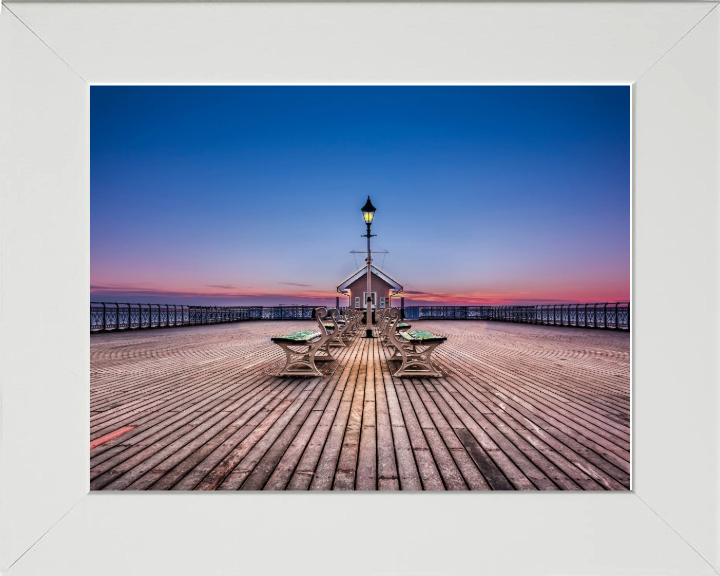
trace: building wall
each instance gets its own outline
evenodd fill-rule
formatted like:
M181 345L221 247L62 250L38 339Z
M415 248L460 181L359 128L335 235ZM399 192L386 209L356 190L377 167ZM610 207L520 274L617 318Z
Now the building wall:
M389 295L392 286L372 272L371 274L371 288L372 292L376 292L376 308L389 307L390 303ZM363 300L363 294L367 288L367 284L366 273L349 286L350 296L348 306L352 308L365 308L365 303ZM356 306L356 298L359 298L359 306Z

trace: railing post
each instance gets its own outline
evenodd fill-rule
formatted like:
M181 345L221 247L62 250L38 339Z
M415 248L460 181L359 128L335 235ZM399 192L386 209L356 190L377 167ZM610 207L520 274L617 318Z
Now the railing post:
M607 317L607 303L605 303L604 306L604 328L606 329L608 328Z
M103 313L102 330L105 331L106 331L106 305L103 301L102 305L103 307Z
M120 323L119 316L119 303L115 303L116 307L116 330L119 330L119 321Z
M619 329L619 323L618 308L619 302L616 302L615 309L615 329Z

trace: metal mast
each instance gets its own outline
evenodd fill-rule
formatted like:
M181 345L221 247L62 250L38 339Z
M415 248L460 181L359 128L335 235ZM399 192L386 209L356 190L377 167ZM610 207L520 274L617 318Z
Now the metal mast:
M367 238L367 255L366 259L367 269L366 310L366 338L373 338L372 307L371 273L372 255L370 242L371 237L376 236L371 234L371 227L376 209L372 204L369 195L367 201L362 210L367 229L366 235L362 236Z

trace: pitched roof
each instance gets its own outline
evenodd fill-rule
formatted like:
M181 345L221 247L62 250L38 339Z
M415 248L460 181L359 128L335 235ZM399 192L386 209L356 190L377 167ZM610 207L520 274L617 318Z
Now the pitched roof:
M348 290L349 285L365 275L368 269L364 266L340 284L337 288L338 293ZM374 266L371 265L372 271L375 275L391 285L392 289L396 292L400 292L404 289L401 285L385 273Z

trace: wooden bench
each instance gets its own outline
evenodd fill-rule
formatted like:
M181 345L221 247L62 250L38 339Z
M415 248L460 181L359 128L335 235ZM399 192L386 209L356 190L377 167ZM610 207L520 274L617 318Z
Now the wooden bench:
M324 323L325 328L331 330L327 344L328 346L341 347L346 347L345 343L350 339L346 335L351 327L351 323L343 319L338 319L338 310L333 308L330 312L330 319L333 321L329 323Z
M389 313L391 320L387 330L387 341L395 350L390 359L398 359L402 361L401 367L395 372L394 376L401 377L416 377L420 376L433 377L441 377L440 373L436 371L432 364L431 356L436 347L446 341L446 337L436 335L426 331L414 331L408 332L396 331L396 326L401 323L399 310L393 308Z
M320 376L324 375L316 368L315 362L335 360L330 351L328 344L329 336L323 321L327 314L327 308L317 308L315 313L318 323L319 331L310 330L300 331L273 337L270 340L280 346L286 352L286 364L276 376Z
M400 321L393 323L393 319L389 313L390 309L381 310L378 326L381 342L388 345L388 337L387 333L389 328L392 323L396 332L404 331L412 327L411 325Z
M346 309L345 320L348 325L347 329L344 334L343 337L346 341L351 340L357 331L359 327L360 323L362 319L362 312L358 310L352 309Z

